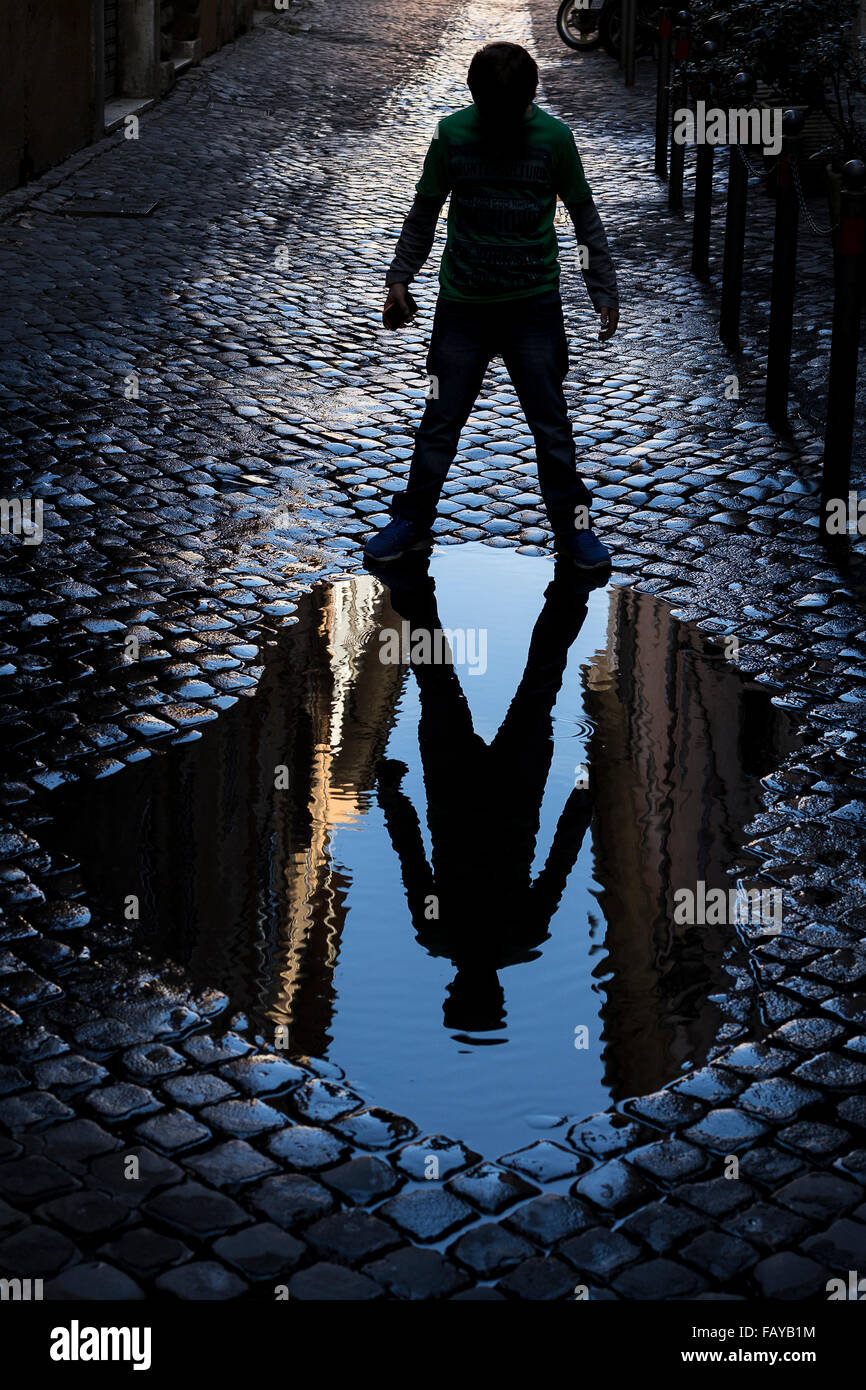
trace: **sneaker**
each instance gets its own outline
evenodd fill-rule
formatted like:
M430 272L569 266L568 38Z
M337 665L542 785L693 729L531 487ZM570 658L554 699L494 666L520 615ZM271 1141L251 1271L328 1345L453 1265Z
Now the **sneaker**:
M584 529L575 532L569 536L557 539L556 546L557 552L568 557L579 570L584 571L602 570L611 567L611 554L591 529Z
M397 517L367 540L364 551L366 558L376 561L391 561L399 558L408 551L432 544L432 538L428 531L424 531L408 520Z

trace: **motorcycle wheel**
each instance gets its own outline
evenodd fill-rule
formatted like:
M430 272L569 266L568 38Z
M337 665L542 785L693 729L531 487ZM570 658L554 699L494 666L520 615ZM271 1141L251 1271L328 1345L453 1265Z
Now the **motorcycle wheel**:
M598 47L602 41L600 29L600 19L604 6L604 0L590 0L582 7L573 0L563 0L558 10L556 23L559 36L567 46L579 51L590 51Z

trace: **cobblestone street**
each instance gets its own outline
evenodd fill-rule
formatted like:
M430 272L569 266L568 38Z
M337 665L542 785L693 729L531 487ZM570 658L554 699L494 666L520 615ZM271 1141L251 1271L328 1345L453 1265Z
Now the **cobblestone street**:
M0 722L7 773L0 844L0 1272L45 1279L48 1299L269 1298L284 1283L292 1299L572 1299L581 1284L593 1299L826 1299L827 1279L866 1267L866 653L861 536L832 554L818 540L827 257L817 237L804 250L791 434L781 438L763 423L763 360L756 328L770 268L752 266L743 355L734 359L717 343L718 292L689 273L689 224L670 217L652 166L654 65L641 62L633 92L604 53L571 54L556 37L554 7L539 0L315 3L272 15L191 72L142 121L137 141L118 131L0 202L2 496L43 499L43 544L0 537ZM781 934L746 924L728 944L720 1029L706 1063L663 1089L590 1117L572 1114L519 1154L472 1153L461 1134L431 1137L327 1061L279 1052L215 980L203 991L176 962L155 958L134 921L108 920L89 898L74 854L54 851L54 798L82 780L119 786L134 765L184 746L256 690L268 651L314 582L361 569L361 544L404 483L426 386L425 361L444 226L415 290L422 312L402 333L380 330L384 277L437 118L468 102L464 73L477 45L496 36L527 46L541 68L539 103L572 126L610 242L623 299L620 332L604 345L577 269L571 225L560 226L571 365L566 390L598 532L614 553L613 583L656 596L714 640L737 637L740 669L792 717L801 745L762 785L764 809L749 827L731 879L785 892ZM466 429L434 530L444 547L474 541L535 556L549 554L531 436L501 362L494 365ZM149 217L64 216L64 204L105 198L158 206ZM755 197L754 244L773 214ZM440 1155L440 1181L424 1180L428 1153ZM739 1182L725 1178L728 1155L739 1157ZM137 1182L123 1172L131 1154L141 1163ZM720 246L720 175L713 266ZM851 487L866 486L859 457Z

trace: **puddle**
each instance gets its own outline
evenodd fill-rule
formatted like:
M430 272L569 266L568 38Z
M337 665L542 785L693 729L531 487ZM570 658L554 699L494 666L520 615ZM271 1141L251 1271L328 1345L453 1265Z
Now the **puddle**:
M720 1021L711 997L731 986L720 959L735 927L676 925L673 893L698 885L728 889L744 826L760 806L758 781L795 745L791 721L661 602L619 587L579 594L573 574L553 584L554 562L473 543L436 552L430 564L436 592L420 575L391 591L368 573L318 586L298 604L297 621L270 651L257 693L224 713L197 741L168 749L106 781L53 794L57 844L78 854L89 889L106 912L120 917L127 894L139 897L142 944L185 964L196 983L222 987L268 1039L287 1024L292 1052L330 1058L375 1103L494 1156L531 1141L561 1116L583 1117L630 1095L650 1092L705 1058ZM454 664L403 665L405 636L423 629L450 629Z

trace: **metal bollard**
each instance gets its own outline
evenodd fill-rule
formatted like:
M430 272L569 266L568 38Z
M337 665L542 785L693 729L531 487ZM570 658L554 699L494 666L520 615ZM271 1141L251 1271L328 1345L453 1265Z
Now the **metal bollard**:
M686 64L689 50L689 17L687 11L681 11L676 18L674 53L677 70L673 85L679 106L674 109L685 109L689 103L688 76ZM669 188L668 201L669 211L681 212L683 208L683 189L685 154L685 146L675 141L673 137L674 121L671 133Z
M621 31L622 35L621 52L622 64L626 87L633 86L635 82L636 40L636 22L637 0L621 0Z
M765 420L778 427L786 425L792 343L799 214L799 199L793 177L792 164L799 162L804 115L800 111L790 110L783 114L783 147L780 153L777 179L765 404Z
M866 165L860 160L850 160L843 168L839 241L836 259L834 305L823 465L821 525L822 536L833 539L827 528L829 502L833 499L843 499L847 514L858 364L863 263L866 240Z
M698 278L709 278L709 254L711 223L714 158L714 146L707 144L698 144L696 158L692 251L691 269ZM701 56L708 61L714 57L718 47L714 41L706 41L701 48ZM712 88L711 82L704 80L701 86L701 95L709 99Z
M740 320L748 182L747 169L738 147L732 143L730 148L719 332L720 339L730 349L737 352L740 348ZM739 105L743 104L752 87L752 79L744 72L735 77L734 86Z
M665 6L660 9L658 21L659 48L657 81L655 139L655 173L659 178L667 179L667 158L668 136L670 124L670 97L669 86L670 80L672 24L670 7Z

